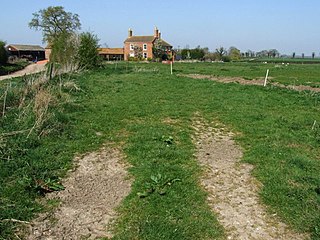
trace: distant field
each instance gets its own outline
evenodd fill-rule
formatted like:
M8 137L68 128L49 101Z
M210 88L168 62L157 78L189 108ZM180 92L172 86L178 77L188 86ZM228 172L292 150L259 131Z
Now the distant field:
M252 59L246 59L242 61L257 62L261 62L278 63L288 63L305 64L320 64L320 58L313 58L315 59L309 58L256 58Z
M192 73L207 74L216 76L231 77L241 77L249 80L263 78L265 77L267 69L271 70L270 71L269 76L271 81L276 82L282 83L286 85L306 85L314 87L320 87L320 64L282 64L270 63L266 64L260 63L213 63L178 63L178 62L174 64L174 70L178 73Z
M316 93L300 92L274 87L246 86L234 83L224 84L203 79L193 79L176 75L194 73L222 76L242 77L246 79L263 78L269 68L271 80L287 84L304 84L319 87L320 65L290 65L250 63L174 63L174 75L170 75L170 65L151 63L115 63L98 70L67 77L61 81L73 81L74 85L68 83L69 89L60 84L60 79L53 80L46 87L55 96L48 109L49 115L39 133L28 134L34 123L32 99L27 94L24 105L30 110L28 115L24 109L19 107L21 91L13 90L7 94L7 108L4 116L0 118L0 219L16 219L28 221L44 208L35 199L40 196L39 187L34 182L39 179L52 184L70 168L74 155L99 149L104 142L112 142L123 146L126 157L131 166L129 170L134 180L132 191L120 208L114 239L225 239L224 230L206 204L206 194L199 184L199 177L202 172L194 157L195 149L191 137L194 132L190 125L196 111L209 121L215 119L237 134L235 139L244 151L243 161L255 166L253 174L261 183L260 199L267 206L268 210L297 231L311 233L313 240L320 239L320 95ZM144 193L149 186L168 179L175 180L164 194L152 193L144 198L139 198L138 194ZM11 239L17 223L0 220L0 239ZM0 96L5 96L8 81L0 82ZM23 87L25 83L21 78L14 81L13 87ZM4 98L0 97L0 109L3 109ZM25 129L29 131L15 133ZM166 146L169 138L170 146Z

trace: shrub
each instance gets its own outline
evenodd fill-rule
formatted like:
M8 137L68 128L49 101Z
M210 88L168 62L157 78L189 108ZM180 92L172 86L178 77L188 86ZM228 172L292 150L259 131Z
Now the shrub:
M194 59L201 60L203 59L205 55L205 51L203 49L199 48L194 48L196 49L182 49L181 52L182 59Z
M216 53L206 53L204 56L205 61L214 61L218 59L216 58L218 58Z
M229 56L222 56L221 59L223 62L230 62L231 60Z
M52 40L51 47L52 45L52 51L50 57L50 62L51 62L56 66L54 67L59 66L67 72L70 72L78 68L78 65L76 61L76 58L78 46L78 39L77 35L65 32L60 34Z
M99 40L96 35L93 34L89 32L85 32L81 34L80 35L80 44L78 50L77 57L80 67L87 69L91 69L96 67L100 65L101 61L98 51L99 43L98 45Z

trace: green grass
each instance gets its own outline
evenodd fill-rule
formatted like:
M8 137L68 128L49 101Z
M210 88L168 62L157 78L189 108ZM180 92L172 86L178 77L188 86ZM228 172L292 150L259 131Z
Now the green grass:
M271 212L275 212L284 221L299 231L312 233L314 239L319 239L320 205L320 196L316 190L320 185L320 119L319 108L320 94L301 93L273 87L243 86L236 84L221 84L213 81L192 79L169 74L169 66L158 64L124 64L110 65L103 69L73 77L75 81L83 90L71 93L72 101L62 103L51 110L56 116L53 122L60 130L43 138L27 141L24 136L16 136L10 143L14 148L11 153L12 160L0 160L0 196L1 205L0 218L14 218L29 221L42 207L34 202L39 193L28 185L30 178L54 179L61 176L70 166L74 154L98 149L104 142L124 143L125 158L132 166L129 170L134 179L132 190L119 209L120 217L117 222L115 239L218 239L224 237L223 230L205 202L206 194L199 186L199 175L201 171L194 157L195 148L191 141L192 130L191 120L195 112L199 112L207 119L217 119L239 134L235 138L244 150L244 161L253 164L255 168L253 173L263 184L260 196ZM266 65L260 64L230 63L222 64L210 63L174 64L175 73L197 73L227 76L258 77L264 73ZM1 133L13 128L11 121L15 116L15 111L11 109L1 123ZM1 237L5 239L12 231L14 224L6 222L0 222ZM313 66L306 65L297 71L303 81L310 81L308 68L313 69ZM287 68L288 76L293 76ZM169 123L165 119L175 120Z
M174 66L174 70L178 73L183 73L185 74L190 73L209 74L217 76L226 77L242 77L247 80L258 79L264 79L267 69L271 70L270 71L269 75L271 82L278 82L287 85L306 85L314 87L320 87L320 69L319 64L290 64L288 65L284 64L270 63L266 64L246 62L234 63L184 63L182 64L177 62Z
M0 65L0 76L2 75L6 75L10 73L12 73L16 71L22 70L24 68L31 63L27 62L28 61L19 61L19 62L12 64Z
M313 59L309 57L303 58L299 58L295 57L297 58L265 58L245 59L242 61L258 62L262 63L260 62L278 63L287 63L304 64L318 64L320 63L320 59L319 58L315 58Z

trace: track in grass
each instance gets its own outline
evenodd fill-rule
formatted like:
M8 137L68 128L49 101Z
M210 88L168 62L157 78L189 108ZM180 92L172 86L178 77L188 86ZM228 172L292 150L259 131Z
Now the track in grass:
M48 198L61 201L60 206L52 213L47 213L43 214L32 223L32 232L27 239L33 240L40 239L95 239L98 237L112 237L109 226L116 216L115 208L119 205L122 200L130 191L131 184L127 177L127 173L125 169L120 151L109 147L104 147L98 152L89 153L82 158L76 160L78 167L69 175L64 184L66 190L56 193L49 194Z
M189 77L195 79L206 79L214 81L216 81L224 83L238 83L242 85L254 85L263 86L264 82L264 79L248 80L245 79L240 77L218 77L209 75L195 74L188 74L186 75L180 75L182 76ZM313 87L309 86L301 85L296 86L292 85L286 85L276 82L272 82L271 85L276 87L285 88L297 91L305 91L320 92L320 88Z
M202 118L198 117L193 120L193 125L196 131L194 139L197 147L197 157L200 163L205 169L205 175L202 179L202 184L208 192L208 202L214 212L218 213L218 218L221 224L225 227L226 231L227 239L241 240L244 239L266 239L270 240L283 239L283 240L292 239L298 240L302 239L306 239L307 236L298 234L291 231L286 224L280 222L278 218L267 213L265 207L260 203L258 194L259 184L251 175L252 165L240 163L242 152L232 139L233 134L220 127L214 128L210 127Z

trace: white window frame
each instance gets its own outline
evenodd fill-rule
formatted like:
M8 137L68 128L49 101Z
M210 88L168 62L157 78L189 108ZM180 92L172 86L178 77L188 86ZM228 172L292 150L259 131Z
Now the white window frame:
M132 44L130 44L130 50L134 50L134 45Z
M134 57L134 55L135 57L134 52L130 52L129 56L132 57Z
M148 57L148 56L147 52L145 52L144 51L143 56L146 60Z
M143 50L147 50L147 44L145 42L143 45Z

